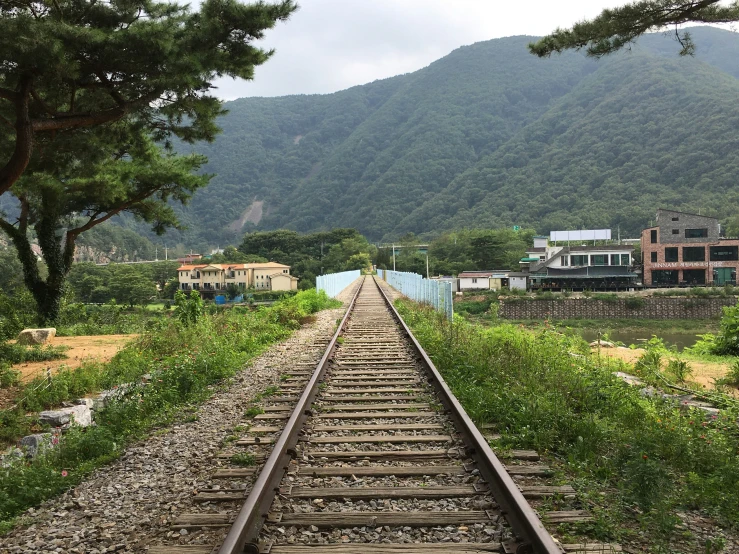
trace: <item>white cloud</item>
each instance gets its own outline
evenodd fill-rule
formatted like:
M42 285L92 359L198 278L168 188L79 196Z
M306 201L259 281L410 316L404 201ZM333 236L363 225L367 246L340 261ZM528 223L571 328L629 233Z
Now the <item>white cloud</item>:
M219 97L226 99L248 96L274 96L296 94L328 93L399 74L418 70L461 46L484 40L515 35L544 35L558 27L567 27L580 20L594 17L605 8L623 4L624 0L520 0L515 2L494 0L299 0L300 8L289 21L268 32L262 46L277 50L272 59L256 69L254 81L224 79L217 82Z

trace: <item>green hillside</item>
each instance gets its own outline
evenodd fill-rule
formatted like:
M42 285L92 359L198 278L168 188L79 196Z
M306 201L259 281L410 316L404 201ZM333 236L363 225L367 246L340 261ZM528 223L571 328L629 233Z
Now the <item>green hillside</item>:
M206 171L217 174L211 185L199 193L181 214L190 231L176 239L191 244L236 242L244 232L256 229L291 228L302 232L354 226L371 239L394 238L407 232L434 233L447 228L521 224L543 232L556 228L619 226L632 235L649 221L658 205L728 215L735 212L737 196L731 185L737 163L736 149L739 35L706 27L692 31L699 49L695 59L679 58L673 39L660 35L647 36L631 51L596 62L574 52L543 61L527 53L526 45L534 37L512 37L479 43L459 49L419 71L326 95L242 99L226 104L229 112L220 122L223 132L214 144L194 147L211 159Z

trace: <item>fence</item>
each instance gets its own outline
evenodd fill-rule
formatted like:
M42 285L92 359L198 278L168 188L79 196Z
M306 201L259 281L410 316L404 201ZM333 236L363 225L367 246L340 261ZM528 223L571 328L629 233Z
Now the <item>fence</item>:
M404 295L416 301L430 304L438 311L445 313L450 321L453 315L453 302L452 283L426 279L420 275L413 273L384 270L378 270L378 275L393 287Z
M324 275L321 275L316 278L316 287L317 291L324 290L328 296L335 297L344 290L347 286L360 277L361 271L358 270L344 272Z

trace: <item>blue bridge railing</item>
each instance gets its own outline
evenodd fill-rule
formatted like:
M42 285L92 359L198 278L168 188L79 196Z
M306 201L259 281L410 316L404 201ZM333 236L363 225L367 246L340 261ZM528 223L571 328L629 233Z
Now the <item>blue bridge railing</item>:
M453 316L453 298L452 283L443 281L426 279L419 275L414 273L385 270L378 270L378 275L394 288L412 300L432 305L436 310L446 314L447 318L451 320Z
M328 296L335 297L360 276L361 272L360 270L352 270L343 272L317 276L316 281L316 287L317 291L324 290Z

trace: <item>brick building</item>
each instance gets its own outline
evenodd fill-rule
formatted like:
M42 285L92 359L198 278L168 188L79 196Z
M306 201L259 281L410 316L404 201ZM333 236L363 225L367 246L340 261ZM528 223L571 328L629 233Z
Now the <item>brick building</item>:
M643 279L644 285L648 287L673 286L688 286L736 284L737 269L739 268L739 239L722 239L718 219L700 215L660 209L657 213L656 226L642 230L641 243L644 270Z

